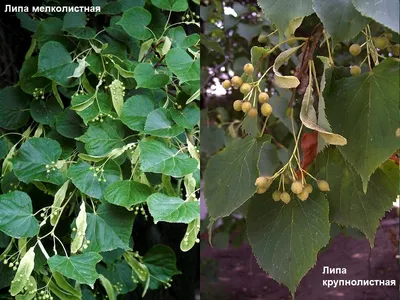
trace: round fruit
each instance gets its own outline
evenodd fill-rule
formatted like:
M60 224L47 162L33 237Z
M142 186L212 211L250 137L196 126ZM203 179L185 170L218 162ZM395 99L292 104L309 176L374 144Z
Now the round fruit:
M350 70L351 75L354 76L358 76L361 72L361 68L358 66L352 66Z
M385 37L378 37L374 39L374 43L375 47L376 47L382 50L383 49L384 49L388 46L389 42L387 38Z
M258 42L261 43L267 43L268 39L266 35L262 34L258 37Z
M254 68L252 64L250 63L248 63L244 65L243 69L246 74L250 75L254 72Z
M313 189L313 187L309 184L307 184L304 186L304 190L308 192L309 194L312 193Z
M258 193L256 194L262 194L266 192L267 190L267 188L258 188L256 192Z
M245 95L249 93L251 89L251 86L247 83L243 83L240 88L240 92Z
M288 204L289 203L291 199L290 195L286 192L282 192L280 196L280 200L286 204Z
M258 115L258 112L256 108L251 108L248 112L249 117L254 118Z
M395 56L399 56L400 54L400 44L396 44L392 46L392 54Z
M261 107L261 111L262 115L267 116L267 117L271 115L272 111L272 106L268 103L263 103Z
M250 102L244 102L242 105L242 110L245 114L246 113L252 108L252 106Z
M272 197L275 202L276 202L280 201L281 193L279 190L277 190L273 192Z
M240 111L242 110L242 106L243 102L242 100L236 100L235 102L234 100L233 107L235 111Z
M295 182L294 180L291 186L291 189L294 194L299 194L303 192L303 184L299 181L296 180Z
M361 48L359 44L352 44L349 49L349 53L350 51L351 55L356 56L360 54L361 50Z
M309 195L309 193L305 190L304 190L299 194L296 196L302 201L304 201L308 199Z
M327 181L323 180L318 180L317 183L319 189L323 192L331 191L330 190L329 185Z
M222 85L224 89L229 89L231 86L231 82L228 80L224 80L226 81L223 81Z
M262 91L259 95L258 99L259 103L266 103L269 99L269 95L267 93L263 92Z
M265 177L261 176L257 178L255 182L255 185L260 188L260 187L264 187L264 188L268 186L269 186L269 181L267 177Z
M242 79L238 76L234 76L231 80L232 85L237 88L241 87L241 86L243 83Z

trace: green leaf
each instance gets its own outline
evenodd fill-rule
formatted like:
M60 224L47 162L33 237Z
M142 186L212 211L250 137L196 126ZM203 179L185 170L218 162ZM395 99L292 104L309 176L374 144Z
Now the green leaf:
M102 92L98 92L96 96L95 94L95 99L97 100L97 104L92 105L81 111L76 112L83 120L86 125L91 121L94 122L96 117L102 117L105 115L111 114L110 113L112 109L112 104L110 95ZM78 96L73 98L72 102L74 102L74 99L80 97ZM81 100L85 100L82 97Z
M348 141L347 145L339 148L344 157L355 169L361 175L364 192L366 192L369 178L378 166L389 158L400 146L400 140L395 136L395 132L398 127L398 110L400 102L398 95L400 78L399 63L392 59L386 59L370 72L354 77L344 78L331 83L329 94L325 95L327 116L333 131L343 135Z
M313 0L315 12L323 23L326 30L331 37L334 45L339 42L343 41L347 41L354 37L369 23L369 19L362 16L355 8L351 0Z
M272 199L272 192L278 188L276 183L275 188L271 188L267 193L255 196L250 200L246 218L248 239L252 247L253 252L260 266L275 280L287 286L293 295L302 277L315 265L319 250L328 244L330 237L330 225L328 217L328 202L323 194L315 188L313 192L305 202L301 201L291 193L292 200L286 205L282 201L276 202Z
M243 139L236 139L227 147L216 155L212 156L208 162L204 175L204 195L207 202L207 206L209 214L213 218L230 215L236 209L246 202L256 191L255 181L259 174L258 165L261 148L270 136L259 139L249 136Z
M260 152L260 156L258 164L259 172L261 176L272 176L275 172L276 171L279 164L279 159L277 149L275 145L269 143L265 143L262 148Z
M180 177L195 172L197 169L197 161L186 154L175 148L170 147L158 140L145 139L139 142L141 170L145 172L161 173L175 177Z
M60 158L62 151L60 144L54 140L46 138L31 138L21 146L16 155L12 160L14 172L19 180L25 183L29 183L33 181L38 181L49 182L58 185L63 184L66 180L66 178L62 171L57 167L53 166Z
M353 0L353 3L356 9L363 15L371 18L385 26L396 32L400 32L399 25L399 12L400 10L398 1L386 0L373 0L369 1L359 0Z
M95 213L87 213L87 220L86 239L90 241L90 243L85 251L103 252L121 248L126 250L130 250L129 243L132 230L133 222L135 218L133 212L128 211L124 208L106 203L101 203Z
M35 236L39 231L39 224L37 220L32 213L32 203L30 198L25 192L16 191L6 194L0 195L0 230L9 236L16 238L31 237Z
M61 36L62 34L62 25L63 25L62 21L58 18L52 17L48 17L43 20L39 23L35 33L34 36L36 39L38 43L39 48L41 48L46 42L51 41L62 41L65 39Z
M64 112L57 117L56 122L56 128L57 132L61 134L63 136L69 138L74 138L78 137L82 135L85 129L80 118L79 117L74 111L69 108L67 108Z
M64 16L63 28L62 29L75 37L83 39L92 39L95 37L96 33L95 29L89 27L85 27L86 25L86 14L83 12L67 12Z
M174 223L189 223L200 216L200 205L199 201L184 201L183 199L175 197L170 197L164 194L160 193L154 193L148 197L147 202L148 208L154 220L154 223L158 223L160 221Z
M6 139L3 137L1 138L0 139L0 160L4 158L7 154L9 150L8 151L8 147Z
M188 9L188 5L187 0L151 0L152 4L157 7L164 10L173 11L185 11Z
M198 106L194 103L190 103L190 104L186 106L183 110L180 110L173 108L170 109L172 119L176 122L175 123L182 127L189 129L193 128L199 121L200 119L200 112Z
M135 77L138 87L153 89L157 89L162 87L166 85L170 82L170 79L168 75L164 74L155 74L155 70L153 68L151 64L145 63L141 63L136 66L136 67L134 71Z
M146 265L151 277L150 282L149 289L156 289L162 287L162 283L166 282L175 275L182 274L176 267L176 259L174 251L170 248L166 246L162 245L155 245L144 255L143 259L143 263Z
M56 99L53 97L49 97L46 101L42 100L36 100L32 101L30 109L32 117L36 122L53 127L55 126L56 117L63 111Z
M195 60L184 50L179 48L175 48L170 50L166 56L166 62L168 67L179 79L181 84L190 81L194 81L200 79L200 60L196 59Z
M29 100L28 96L21 91L21 89L12 87L7 87L0 90L0 127L6 129L17 129L21 127L26 124L29 119L30 115L29 110Z
M132 279L132 270L125 260L119 260L105 267L101 265L98 266L98 272L107 278L112 284L115 288L116 294L125 294L133 290L137 287L136 283Z
M64 276L56 272L55 271L52 275L57 285L67 297L72 300L77 300L82 298L81 292L80 289L75 288L68 282Z
M313 13L313 0L306 0L302 1L292 0L285 0L281 1L271 0L258 0L258 4L264 12L267 18L271 23L275 25L278 30L281 38L288 27L290 22L294 19L301 17L307 16Z
M111 300L116 300L116 299L113 286L109 280L102 275L100 273L99 280L100 278L100 282L103 286L105 290L107 295L106 297Z
M62 256L56 255L52 257L47 260L49 266L52 272L58 272L68 278L75 280L79 283L84 284L93 285L99 275L96 271L96 264L103 258L100 254L93 252L87 252L87 253L76 255L69 257Z
M119 167L114 161L108 161L103 168L104 171L99 173L86 162L79 162L71 166L68 170L67 175L72 181L75 186L81 191L91 197L98 199L102 199L105 191L110 184L117 181L121 180L121 172Z
M78 64L72 61L71 56L67 49L60 43L55 41L49 41L42 47L39 56L38 69L38 73L34 76L43 76L51 80L56 81L59 85L68 87L74 85L76 81L76 79L68 77L73 75L74 71L78 65Z
M398 168L393 162L389 161L381 165L372 175L370 179L368 191L364 194L361 180L352 166L346 162L339 151L335 148L330 147L318 156L313 166L314 172L318 178L322 178L328 181L330 186L330 192L326 193L330 206L330 220L342 225L354 227L360 229L368 238L372 248L374 244L375 233L379 225L380 219L384 216L385 212L391 209L396 197L399 178Z
M44 90L50 84L50 80L44 77L32 77L37 73L38 61L38 57L36 56L34 57L30 57L29 59L25 60L20 71L19 76L19 80L18 84L25 93L32 94L38 89Z
M145 9L141 7L134 7L129 9L124 12L121 19L117 24L122 26L125 31L131 36L136 39L145 40L149 39L152 35L150 31L149 31L147 27L150 23L152 16L150 12Z
M154 136L163 137L173 137L181 134L184 130L183 128L175 124L171 117L171 113L165 108L158 108L149 113L147 117L144 130L147 133Z
M172 47L175 48L181 48L186 49L194 45L199 42L200 38L201 37L197 34L192 34L186 37L186 33L183 27L179 26L180 27L175 27L171 28L168 32L168 36L170 37L172 43Z
M36 32L39 23L41 23L37 20L33 19L29 16L29 14L21 12L17 12L16 15L16 17L20 20L21 24L21 27L34 33Z
M85 143L85 149L89 155L99 156L108 154L112 150L115 148L119 148L125 146L123 139L124 134L124 130L123 126L121 122L117 121L107 118L102 122L98 122L90 125L88 129L85 134L75 139Z
M151 195L152 189L148 186L144 184L130 180L125 180L123 181L115 182L109 186L105 192L104 200L110 203L115 205L122 206L128 209L135 205L146 202L147 198Z
M154 105L152 97L148 95L135 95L127 99L127 100L124 104L120 118L121 121L131 129L137 131L143 131L147 117L154 109Z

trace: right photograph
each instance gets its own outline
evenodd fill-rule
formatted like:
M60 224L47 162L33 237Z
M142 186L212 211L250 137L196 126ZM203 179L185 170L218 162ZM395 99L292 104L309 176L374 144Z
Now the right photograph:
M200 17L201 25L201 198L200 258L201 300L400 300L399 285L400 168L400 71L399 0L280 0L239 1L201 1Z

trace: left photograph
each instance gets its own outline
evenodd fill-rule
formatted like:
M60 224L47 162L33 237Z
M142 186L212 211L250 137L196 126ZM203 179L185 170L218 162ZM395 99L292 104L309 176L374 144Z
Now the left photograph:
M200 109L200 45L199 2L189 0L117 0L31 1L26 4L2 3L0 18L0 299L36 299L86 300L95 299L199 300L199 254L200 206L199 199L200 177Z

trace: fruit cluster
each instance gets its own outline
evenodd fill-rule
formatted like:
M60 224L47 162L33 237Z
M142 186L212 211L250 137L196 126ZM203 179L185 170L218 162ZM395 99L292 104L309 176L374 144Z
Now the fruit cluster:
M311 184L305 184L299 180L294 180L291 185L291 189L292 193L296 195L301 201L307 200L309 196L312 192L313 188ZM257 187L257 194L263 194L268 190L274 179L273 177L265 177L261 176L256 179L255 184ZM277 190L272 193L272 197L274 201L281 201L287 204L291 201L291 195L283 189L283 191ZM323 180L317 180L317 185L320 191L325 192L330 191L329 185L327 181Z
M234 101L233 105L234 111L241 111L247 114L249 117L254 118L258 116L258 112L256 104L256 98L258 92L258 102L260 103L261 107L260 111L263 116L268 117L272 114L272 106L268 103L269 95L265 92L261 92L258 85L258 82L254 83L247 83L243 82L242 78L238 76L233 76L231 80L226 80L222 82L222 86L226 89L229 89L231 86L237 89L240 89L240 91L244 96L243 100L238 100ZM254 72L254 66L250 63L246 63L243 68L245 75L252 76ZM250 98L253 96L253 99Z
M373 38L373 43L375 47L381 51L385 50L386 49L394 56L399 56L400 54L400 44L396 44L392 45L389 40L393 38L391 33L385 33L379 37ZM362 45L357 44L353 44L349 47L349 51L352 56L357 56L361 53L362 49L363 46L367 44L366 42ZM360 74L361 74L361 70L360 66L355 65L350 68L350 72L352 76L356 76Z

